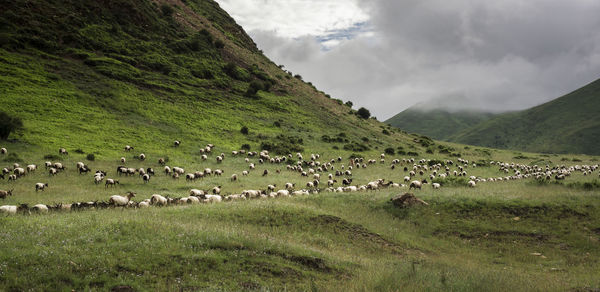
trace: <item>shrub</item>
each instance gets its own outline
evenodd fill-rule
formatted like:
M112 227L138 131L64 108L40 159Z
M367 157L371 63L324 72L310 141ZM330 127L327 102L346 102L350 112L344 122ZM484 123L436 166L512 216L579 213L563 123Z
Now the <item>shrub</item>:
M412 156L419 156L420 154L416 152L407 152L407 155Z
M48 154L44 156L44 159L49 160L62 160L62 157L56 154Z
M263 90L264 88L263 84L260 82L255 80L250 83L248 88L245 94L245 96L255 98L257 97L257 94L259 90Z
M361 143L349 143L344 145L343 149L349 151L354 151L359 152L368 151L369 149L369 147Z
M275 127L281 127L281 125L279 121L275 121L274 124Z
M174 12L174 8L167 4L162 4L160 8L164 16L171 16Z
M4 162L23 162L23 160L19 157L17 153L12 152L7 155L7 156L4 160Z
M241 144L241 149L248 150L252 149L251 148L249 144L243 144L242 146Z
M295 77L294 78L301 80L303 79L301 75L297 74L293 76Z
M357 113L359 117L364 119L368 119L371 115L369 110L363 107L361 107L357 112Z
M362 137L361 140L366 143L368 143L370 141L368 137Z
M90 161L94 161L95 159L95 155L93 153L89 153L86 157L87 160Z
M426 151L426 153L430 154L434 154L434 150L432 148L428 148Z
M360 154L352 153L349 157L349 159L362 158L364 158L364 156Z
M244 126L240 129L240 131L242 134L247 135L249 134L249 130L248 127Z
M353 102L349 101L348 101L344 104L347 106L351 108L353 106Z
M382 133L386 135L390 135L391 134L387 129L383 129L382 132Z
M7 139L11 132L13 132L17 130L22 129L23 125L21 118L17 117L13 117L4 112L0 112L0 139L5 140Z
M219 39L215 41L214 44L216 48L220 49L224 48L225 45L223 41Z
M390 147L389 147L384 150L385 154L392 155L396 154L395 153L395 152L394 148Z
M80 148L73 151L76 153L81 154L85 154L85 152L81 149Z

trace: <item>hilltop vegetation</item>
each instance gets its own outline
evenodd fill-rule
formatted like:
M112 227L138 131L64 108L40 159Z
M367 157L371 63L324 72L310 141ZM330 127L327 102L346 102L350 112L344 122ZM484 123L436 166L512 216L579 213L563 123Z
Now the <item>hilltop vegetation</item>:
M417 133L441 140L446 140L453 135L470 128L493 117L493 113L487 113L471 111L462 111L452 112L442 109L423 109L411 107L405 110L384 122L393 126L412 133Z
M450 141L475 145L507 149L516 149L533 152L568 153L582 153L594 155L600 154L600 120L598 114L600 110L600 80L597 80L573 92L549 102L524 111L503 114L474 127L463 131L449 138Z
M236 149L245 144L256 150L264 143L277 144L281 134L299 136L307 147L319 142L321 134L348 133L348 141L335 147L342 148L346 144L363 143L361 138L369 138L369 149L389 147L391 143L409 144L411 140L408 136L398 133L392 136L382 134L382 124L375 121L359 119L355 111L280 68L265 57L243 30L213 0L179 1L12 1L4 5L0 17L0 97L5 113L22 118L24 130L11 134L9 140L36 147L81 149L100 157L113 154L125 144L143 145L146 152L164 151L170 144L157 145L155 141L185 140L189 151L207 143L214 143ZM240 128L249 127L249 135L240 134Z

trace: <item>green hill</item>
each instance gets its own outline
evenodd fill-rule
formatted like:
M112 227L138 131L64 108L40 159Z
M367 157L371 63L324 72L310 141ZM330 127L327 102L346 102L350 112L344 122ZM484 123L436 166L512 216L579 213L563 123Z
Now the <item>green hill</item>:
M285 149L290 151L314 147L357 149L375 149L404 141L412 143L404 134L382 135L382 124L374 120L362 120L338 100L332 99L290 72L286 72L265 57L239 25L212 0L176 1L140 1L128 0L106 1L41 1L12 1L4 3L0 18L0 103L4 112L23 119L24 129L10 135L9 140L22 146L77 149L106 156L113 154L127 144L145 146L139 151L158 152L172 145L155 141L182 140L189 153L210 142L236 150L246 143L254 150L261 148ZM346 136L335 144L323 144L321 135L338 136ZM239 133L243 126L249 127L249 135Z
M416 107L410 107L384 122L386 123L409 132L422 134L437 139L444 140L453 135L489 119L495 114L471 111L464 111L452 112L441 109L434 109L430 110L420 109Z
M522 111L503 114L482 123L470 129L465 130L449 138L449 140L461 143L491 147L536 152L600 154L600 102L600 80L597 80L573 92L544 104Z

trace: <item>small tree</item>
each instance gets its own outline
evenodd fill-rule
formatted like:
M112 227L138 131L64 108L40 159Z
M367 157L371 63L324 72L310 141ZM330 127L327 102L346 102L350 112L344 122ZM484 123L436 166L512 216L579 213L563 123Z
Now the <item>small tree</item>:
M9 137L10 133L20 129L22 129L23 125L21 118L17 117L12 117L8 115L8 114L4 112L0 112L0 139L5 140Z
M344 104L347 106L351 108L352 108L353 104L353 102L349 101L348 101Z
M369 110L363 107L361 107L357 112L358 116L364 119L368 119L371 115Z

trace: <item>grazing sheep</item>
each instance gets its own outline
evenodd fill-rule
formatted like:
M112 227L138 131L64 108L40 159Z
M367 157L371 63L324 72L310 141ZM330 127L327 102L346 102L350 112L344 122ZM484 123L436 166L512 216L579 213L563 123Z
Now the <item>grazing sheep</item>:
M432 183L433 190L434 189L440 189L441 185L438 183Z
M94 182L96 185L100 183L104 178L104 176L99 175L95 175L97 176L94 176Z
M27 170L28 173L32 172L36 172L34 171L38 168L37 167L35 164L31 164L26 166Z
M183 175L185 172L186 171L182 168L178 167L174 167L172 168L173 172L174 172L180 175Z
M126 197L125 197L117 195L114 195L110 197L109 202L111 205L116 206L127 206L132 197L135 197L135 193L131 192L130 191Z
M14 168L13 172L16 176L20 177L24 175L25 175L25 169L18 167L16 168Z
M214 175L217 176L223 176L221 175L225 172L224 171L220 169L216 169L214 172Z
M223 186L217 186L212 189L212 193L216 195L219 195L221 191L221 187Z
M238 179L238 178L237 174L233 174L231 177L231 181L237 181Z
M59 162L57 162L53 164L53 167L57 169L58 170L63 170L67 169L63 166L63 164Z
M57 174L58 172L59 171L55 168L51 168L48 170L49 174L49 175L53 176Z
M11 171L7 168L3 168L2 170L2 174L9 174L10 172Z
M32 209L34 211L42 213L47 213L48 211L49 210L47 205L43 204L37 204L33 206Z
M158 160L158 164L163 165L165 165L166 162L164 158L159 158Z
M126 158L125 157L121 157L120 160L121 163L126 163Z
M142 177L142 178L144 182L144 183L148 183L150 179L150 175L146 174L145 173Z
M195 204L199 204L200 202L199 198L195 196L189 196L188 198L187 196L188 202L188 203Z
M164 169L165 174L167 175L171 173L171 168L169 166L165 166Z
M173 179L179 179L179 174L177 173L173 173L172 176Z
M248 176L249 172L245 170L243 171L242 172L243 177L244 176Z
M144 153L141 153L141 155L140 153L138 157L140 161L141 159L142 161L146 159L146 155Z
M12 189L8 191L2 190L0 190L0 199L4 199L8 196L12 196L13 189Z
M150 205L149 201L144 200L144 201L138 203L138 208L148 208Z
M110 179L111 178L107 179L105 183L105 187L108 188L109 184L112 188L113 187L117 184L119 184L119 181L118 180Z
M212 170L210 168L206 168L204 169L204 173L207 177L208 176L212 175Z
M174 143L174 147L176 147L180 146L180 142L181 143L179 140L175 140Z
M287 190L291 190L295 187L295 183L286 183L285 185L285 189Z
M7 153L7 149L5 148L0 148L0 154L6 154Z
M192 196L201 196L205 195L205 192L201 190L195 189L191 189L189 193Z
M154 194L151 196L150 203L153 205L161 206L165 206L168 204L168 200L164 197L158 194Z
M415 181L417 180L413 181L412 181L409 186L409 190L414 188L415 189L419 189L419 191L422 187L422 182L420 181Z
M216 160L217 163L221 163L223 161L223 157L222 156L218 156L217 155Z
M126 149L124 150L128 152L134 149L135 148L129 145L127 145L123 148Z
M9 175L8 180L9 181L15 181L17 180L17 176L13 174L14 175Z
M475 187L476 185L475 181L471 180L468 182L468 186L471 187Z
M219 195L206 195L205 197L205 201L208 202L213 203L222 202L222 197Z
M263 172L262 176L266 176L270 173L269 172L266 168Z
M277 196L279 196L288 197L290 194L288 190L278 190L277 192Z
M59 154L62 155L68 155L68 153L66 149L64 148L60 148L59 150Z
M40 190L44 191L47 186L48 188L48 183L36 183L35 187L37 193L38 190Z
M26 204L23 204L18 206L12 205L6 205L0 206L0 213L4 213L10 215L16 214L19 211L24 210L28 210L28 208Z
M186 177L186 181L192 181L196 179L195 175L191 173L187 173L185 177Z

